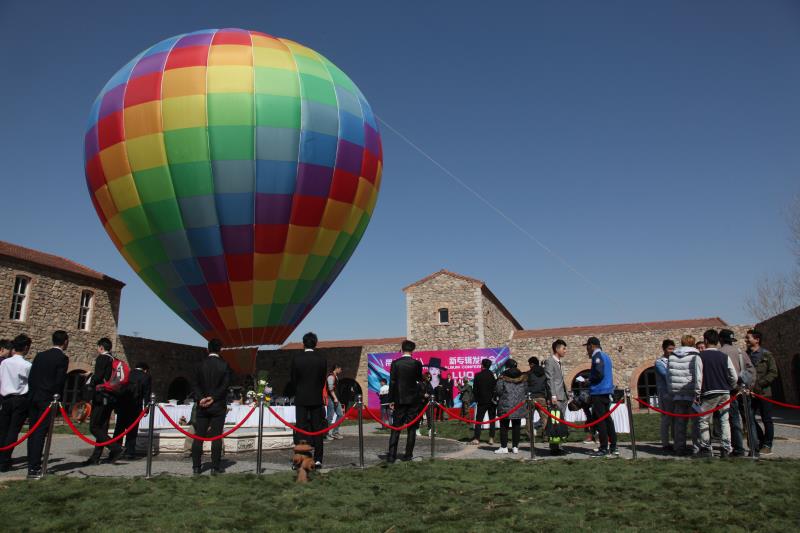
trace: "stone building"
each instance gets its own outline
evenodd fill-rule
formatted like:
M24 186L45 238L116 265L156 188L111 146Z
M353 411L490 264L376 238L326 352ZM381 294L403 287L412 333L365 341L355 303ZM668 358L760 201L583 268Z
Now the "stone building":
M121 293L124 283L65 258L0 241L0 334L1 338L12 338L21 333L27 333L33 340L30 358L37 352L51 347L51 332L60 329L65 330L70 338L68 353L70 360L66 399L71 402L82 383L80 376L90 369L97 354L96 347L98 339L108 336L117 347L119 340L117 334Z
M774 354L780 375L780 390L774 389L773 393L777 396L782 396L788 403L800 404L800 305L760 323L756 327L763 335L763 346Z

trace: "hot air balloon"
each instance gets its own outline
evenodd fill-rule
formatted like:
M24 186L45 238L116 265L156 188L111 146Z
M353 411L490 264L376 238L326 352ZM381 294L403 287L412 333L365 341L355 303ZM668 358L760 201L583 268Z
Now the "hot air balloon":
M382 166L382 146L376 119L366 99L350 78L322 55L296 42L242 29L212 29L179 35L159 42L134 58L109 80L93 104L85 139L85 172L91 199L103 226L122 255L145 283L178 315L205 338L219 338L232 348L283 343L336 279L364 234L377 200Z

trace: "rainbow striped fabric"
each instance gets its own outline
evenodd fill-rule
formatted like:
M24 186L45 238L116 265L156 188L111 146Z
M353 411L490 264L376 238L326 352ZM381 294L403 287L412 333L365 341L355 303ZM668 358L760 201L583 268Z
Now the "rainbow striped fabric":
M145 283L174 311L205 338L221 338L229 347L282 343L320 299L344 267L364 233L377 200L382 166L382 147L376 120L363 94L343 72L315 51L289 40L240 29L201 30L166 39L138 55L111 78L93 104L85 140L85 171L92 202L113 243Z

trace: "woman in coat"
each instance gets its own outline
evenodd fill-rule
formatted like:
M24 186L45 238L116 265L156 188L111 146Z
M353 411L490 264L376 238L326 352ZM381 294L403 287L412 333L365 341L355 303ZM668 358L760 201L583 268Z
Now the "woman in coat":
M516 361L509 359L505 365L505 370L497 380L496 389L496 394L498 398L497 413L498 417L508 413L526 398L527 378L517 367ZM526 410L520 408L507 417L500 420L500 446L494 453L501 454L509 454L508 441L508 430L510 425L512 430L512 453L518 453L518 449L520 438L521 420Z

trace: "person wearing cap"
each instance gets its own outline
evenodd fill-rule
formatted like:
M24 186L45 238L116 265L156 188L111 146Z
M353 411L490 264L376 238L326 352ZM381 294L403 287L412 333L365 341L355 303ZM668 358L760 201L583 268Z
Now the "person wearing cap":
M602 351L600 340L595 337L590 337L585 344L587 355L591 358L590 383L590 393L593 414L598 419L604 416L610 410L611 395L614 389L613 372L613 366L610 356ZM604 457L618 455L616 433L613 418L609 416L597 425L600 444L599 449L592 453L591 457Z
M720 351L724 352L729 358L738 376L738 386L748 388L752 387L756 375L754 366L748 354L743 351L739 347L734 345L737 340L733 331L729 329L721 329L719 333ZM729 416L730 420L732 453L730 457L742 457L746 455L744 444L744 427L749 421L748 433L755 438L756 432L753 417L746 417L744 399L741 395L730 404ZM758 443L753 442L753 447ZM751 450L754 454L757 450ZM732 394L736 391L731 390Z

